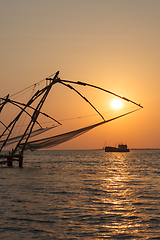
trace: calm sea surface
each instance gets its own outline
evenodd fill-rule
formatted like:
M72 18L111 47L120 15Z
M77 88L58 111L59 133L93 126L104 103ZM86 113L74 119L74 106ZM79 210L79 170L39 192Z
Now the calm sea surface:
M41 239L101 239L160 239L160 150L132 150L128 153L106 153L102 150L55 151L44 151L26 152L24 161L24 165L22 169L18 169L18 163L14 163L14 168L9 168L5 167L0 168L0 240Z

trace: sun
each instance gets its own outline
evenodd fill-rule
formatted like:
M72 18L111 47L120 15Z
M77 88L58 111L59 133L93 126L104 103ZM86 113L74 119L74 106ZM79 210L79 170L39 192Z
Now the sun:
M122 107L122 103L121 100L117 99L114 99L111 103L112 108L116 109L120 109Z

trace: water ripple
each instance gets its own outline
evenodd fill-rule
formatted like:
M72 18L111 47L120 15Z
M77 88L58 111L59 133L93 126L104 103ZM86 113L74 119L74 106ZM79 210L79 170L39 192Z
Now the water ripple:
M160 239L160 174L160 151L132 151L126 154L114 153L108 153L92 150L94 151L38 151L26 154L25 161L23 169L15 168L1 168L0 181L0 199L1 203L0 216L0 235L2 240L33 239L82 239L87 240L98 239Z

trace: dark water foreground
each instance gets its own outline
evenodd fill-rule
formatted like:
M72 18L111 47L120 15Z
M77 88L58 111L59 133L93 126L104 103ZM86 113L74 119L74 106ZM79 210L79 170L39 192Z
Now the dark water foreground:
M136 239L160 239L160 150L134 150L128 153L106 153L102 150L92 151L39 151L32 153L26 153L24 161L24 167L20 170L16 164L14 168L0 167L0 240L41 239Z

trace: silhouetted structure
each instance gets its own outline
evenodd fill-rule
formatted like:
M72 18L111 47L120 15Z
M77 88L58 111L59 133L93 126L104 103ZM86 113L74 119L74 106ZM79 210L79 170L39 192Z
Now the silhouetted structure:
M129 152L130 151L127 147L127 145L121 144L119 144L118 147L119 148L107 146L105 148L105 152Z
M60 71L57 71L53 78L46 78L46 86L40 90L37 91L29 100L26 104L12 100L10 99L8 94L5 98L0 98L0 113L1 113L6 104L10 103L19 108L19 112L13 120L7 125L1 121L0 122L3 125L4 129L0 136L0 157L1 159L0 164L7 164L7 166L11 167L14 161L18 161L20 169L23 165L23 159L24 151L28 149L33 150L52 147L74 138L98 126L114 120L124 116L138 110L139 108L135 110L131 111L108 120L105 120L101 113L97 110L93 104L89 101L79 92L72 86L69 84L75 84L83 86L87 86L98 89L105 92L113 95L124 100L132 103L136 105L142 109L142 106L124 97L118 95L105 89L86 83L82 82L78 82L67 80L61 80L58 76ZM33 141L29 141L31 137L38 135L55 127L44 129L38 121L38 118L40 114L51 119L59 125L63 125L61 123L52 117L41 111L43 105L52 87L55 83L59 83L73 90L89 104L99 115L102 119L102 121L92 125L72 131L58 135L47 138L40 139ZM23 114L27 114L30 118L29 122L27 126L24 130L22 135L19 135L15 137L12 136L13 131L20 120ZM10 151L8 153L4 152L4 148L9 145L15 143L15 147ZM35 108L32 104L38 99L40 100L36 104ZM34 130L35 123L40 129ZM32 114L29 112L32 111Z

